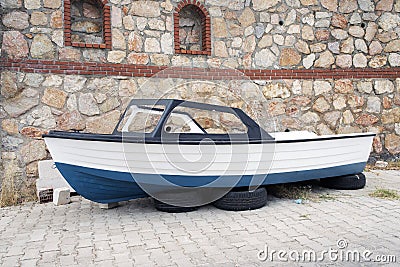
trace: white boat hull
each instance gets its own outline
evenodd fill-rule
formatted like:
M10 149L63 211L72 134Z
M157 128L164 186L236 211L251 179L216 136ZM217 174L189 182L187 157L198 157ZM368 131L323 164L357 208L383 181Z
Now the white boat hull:
M118 142L94 141L46 137L45 141L58 168L66 179L77 192L91 200L104 203L113 202L146 196L137 184L137 179L157 184L157 180L151 178L155 176L163 177L174 183L184 186L224 186L225 182L213 183L216 179L223 177L227 181L234 181L234 186L264 185L338 176L362 172L367 162L373 137L370 133L327 136L319 136L306 132L292 132L288 133L276 133L274 142L248 144L242 143L234 144L153 144Z

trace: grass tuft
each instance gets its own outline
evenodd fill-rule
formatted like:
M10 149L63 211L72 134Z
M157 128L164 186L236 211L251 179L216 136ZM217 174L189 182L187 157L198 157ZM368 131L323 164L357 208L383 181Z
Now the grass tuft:
M310 216L309 218L310 214L302 214L301 216L300 214L300 219L303 220L310 220Z
M297 200L301 199L303 204L309 201L316 202L334 200L336 199L336 196L326 192L326 190L320 187L312 181L308 183L303 182L283 184L272 185L268 186L268 192L276 197L280 198Z
M389 161L388 164L387 169L392 170L400 170L400 160L396 160L398 161Z
M400 160L395 160L397 161L388 161L388 165L384 168L380 168L375 166L376 165L371 164L367 164L364 170L364 172L369 172L373 170L400 170Z
M311 200L312 186L307 184L307 185L295 183L290 183L288 184L284 184L272 185L268 187L268 191L272 193L275 196L279 198L296 199Z
M323 194L319 195L319 198L322 200L334 200L337 198L333 195L330 195L328 192L327 194Z
M36 185L36 179L28 179L23 186L19 192L18 197L18 203L35 201L39 201L38 200Z
M12 160L9 164L7 164L5 168L4 179L2 183L1 193L0 198L0 207L10 206L15 205L18 203L18 195L16 191L15 185L15 181L14 181L16 173L18 172L16 165Z
M374 169L374 166L370 164L367 164L363 171L364 172L369 172Z
M373 192L369 194L369 196L378 198L394 200L400 200L400 196L398 192L395 190L386 189L382 188L378 188Z

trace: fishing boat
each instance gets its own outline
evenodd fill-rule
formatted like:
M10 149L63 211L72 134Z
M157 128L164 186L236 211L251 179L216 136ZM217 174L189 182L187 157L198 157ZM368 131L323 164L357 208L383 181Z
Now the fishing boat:
M90 200L101 203L110 203L145 197L154 192L162 192L176 187L187 188L222 188L226 189L260 186L358 174L363 171L369 156L374 133L359 133L318 136L314 133L306 131L293 131L268 133L241 109L174 99L135 99L130 102L112 134L100 134L77 132L51 131L43 136L56 166L68 183L75 189L77 193Z

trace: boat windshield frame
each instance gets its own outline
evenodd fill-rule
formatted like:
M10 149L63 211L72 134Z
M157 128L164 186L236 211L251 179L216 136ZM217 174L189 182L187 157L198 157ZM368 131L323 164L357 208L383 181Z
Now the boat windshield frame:
M274 140L274 138L270 135L245 113L239 108L194 102L190 101L173 99L132 99L128 105L119 120L114 130L112 135L122 135L128 138L133 137L143 137L148 140L159 140L163 139L163 141L180 139L178 141L200 141L205 139L209 139L215 141L259 141ZM247 133L231 133L227 134L213 133L207 133L192 117L192 121L200 128L202 132L192 133L170 133L165 131L164 127L171 114L180 114L191 117L190 115L185 112L177 111L174 109L179 106L180 107L191 108L201 110L214 111L232 114L236 116L247 129ZM153 131L146 133L130 132L118 130L128 112L132 106L141 106L141 108L146 108L162 112L161 116L158 121ZM165 106L164 110L156 108L156 106Z

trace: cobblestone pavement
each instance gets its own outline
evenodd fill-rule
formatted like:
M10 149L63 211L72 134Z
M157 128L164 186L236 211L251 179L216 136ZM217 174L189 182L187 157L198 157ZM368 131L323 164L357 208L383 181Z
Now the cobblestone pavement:
M120 207L109 210L102 210L95 204L80 197L73 197L71 205L55 206L51 203L46 204L28 203L20 206L0 209L0 266L21 266L69 266L73 265L88 266L190 266L194 265L213 266L247 266L288 265L279 261L277 254L273 254L275 260L271 264L271 257L263 262L257 258L265 256L259 252L267 246L269 256L273 250L284 250L289 253L281 256L289 260L290 265L305 265L290 259L306 250L314 250L319 258L324 250L335 249L339 258L338 262L332 262L326 253L324 261L310 264L315 266L337 265L349 265L360 266L357 262L341 262L342 252L371 250L371 260L380 255L394 255L400 262L400 201L371 198L368 193L380 187L400 190L400 171L373 171L367 173L367 188L356 191L342 191L322 189L320 193L331 197L323 197L320 201L303 204L295 204L293 200L270 197L268 205L259 210L239 212L230 212L219 210L210 205L193 212L180 214L161 213L155 210L150 199L145 199L123 203ZM348 247L339 250L337 242L342 239L339 245ZM362 261L362 265L377 265L369 263Z

